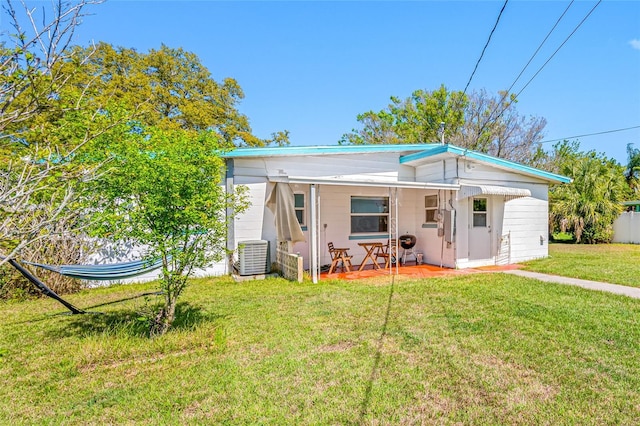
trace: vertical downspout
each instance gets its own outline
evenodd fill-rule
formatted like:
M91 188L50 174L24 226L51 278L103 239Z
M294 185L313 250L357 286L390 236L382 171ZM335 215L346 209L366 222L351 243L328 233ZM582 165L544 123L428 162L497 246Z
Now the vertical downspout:
M228 205L226 210L227 235L226 240L227 258L226 273L231 273L233 270L233 253L235 249L235 212L232 205ZM234 180L234 159L226 159L225 184L225 189L228 199L232 199L235 193Z
M311 262L310 266L312 279L313 284L318 283L318 266L319 262L318 255L318 234L317 205L316 184L311 184L310 189L310 219L311 223L310 240L310 258Z

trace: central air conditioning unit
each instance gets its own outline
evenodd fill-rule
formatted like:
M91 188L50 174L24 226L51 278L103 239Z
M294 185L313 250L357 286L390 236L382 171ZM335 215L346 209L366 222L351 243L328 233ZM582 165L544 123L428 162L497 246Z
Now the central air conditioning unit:
M249 241L242 241L238 242L238 260L235 266L240 275L258 275L270 273L270 258L269 241L261 240L251 240Z

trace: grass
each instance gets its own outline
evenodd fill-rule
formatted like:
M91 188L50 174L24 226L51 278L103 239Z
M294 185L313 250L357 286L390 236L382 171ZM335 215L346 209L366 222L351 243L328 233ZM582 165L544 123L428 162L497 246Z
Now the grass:
M574 244L549 244L549 257L526 263L524 269L537 272L546 273L636 287L640 287L640 245L624 244L606 244L596 245Z
M640 416L640 304L637 300L501 274L484 274L425 280L390 279L296 284L279 279L238 283L227 278L194 280L183 298L176 327L167 335L148 340L136 312L152 301L154 296L136 297L153 289L149 284L88 290L69 297L79 307L95 306L102 314L78 316L60 315L61 309L50 300L0 304L0 424L166 424L186 423L233 424L635 424Z

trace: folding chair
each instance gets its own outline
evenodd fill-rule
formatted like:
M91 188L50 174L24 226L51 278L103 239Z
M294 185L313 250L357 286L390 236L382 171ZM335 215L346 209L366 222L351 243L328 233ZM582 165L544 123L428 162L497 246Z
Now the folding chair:
M350 273L352 265L351 262L352 257L348 253L349 248L338 248L334 247L333 243L329 241L328 246L330 255L332 260L330 268L328 272L329 274L333 273L338 266L339 263L344 273L345 270Z

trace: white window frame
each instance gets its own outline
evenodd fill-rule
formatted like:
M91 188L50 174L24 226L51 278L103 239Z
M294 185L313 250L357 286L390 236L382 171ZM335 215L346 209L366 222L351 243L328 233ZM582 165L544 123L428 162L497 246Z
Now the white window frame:
M390 201L388 196L358 196L350 196L350 231L352 235L388 234L388 230L390 219L389 205ZM379 231L381 230L354 230L353 224L354 222L354 217L366 217L379 218L383 217L386 218L387 230ZM363 199L380 200L382 203L382 212L372 212L368 213L362 212L353 212L353 203L354 199Z
M294 209L296 213L296 216L301 227L307 226L306 225L306 205L307 207L306 198L306 194L302 192L297 192L299 193L294 193ZM296 196L302 196L302 198L303 206L301 207L296 206ZM302 221L300 221L300 217L299 219L297 212L299 211L303 212L302 213Z
M484 197L474 197L472 201L472 210L473 208L472 217L472 224L471 224L473 228L486 228L489 226L488 221L488 209L489 207L488 198ZM476 210L476 201L484 201L484 210ZM484 217L484 225L480 224L476 225L476 217Z
M438 219L439 199L438 195L437 194L433 195L425 195L425 208L424 223L426 224L433 223L437 223ZM429 212L433 212L433 220L428 220ZM435 199L435 205L431 205L427 200Z

